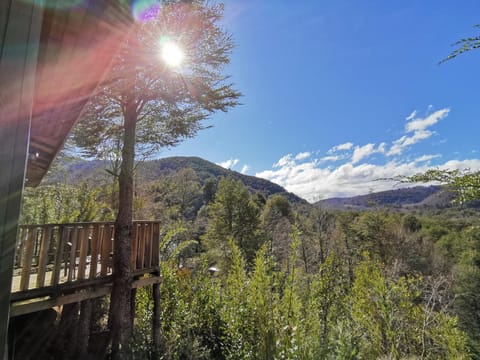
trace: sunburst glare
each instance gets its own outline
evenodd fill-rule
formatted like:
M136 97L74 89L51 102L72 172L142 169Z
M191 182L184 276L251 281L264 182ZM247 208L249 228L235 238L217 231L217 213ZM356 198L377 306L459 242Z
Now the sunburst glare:
M168 41L161 44L160 51L160 55L163 61L170 66L177 67L181 65L184 61L185 55L182 49L176 43L171 41Z

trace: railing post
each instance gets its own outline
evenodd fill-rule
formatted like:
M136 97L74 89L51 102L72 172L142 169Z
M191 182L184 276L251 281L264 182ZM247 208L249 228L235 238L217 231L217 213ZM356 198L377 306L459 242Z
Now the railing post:
M26 242L25 246L25 250L24 254L22 258L22 269L20 283L20 291L24 291L28 290L29 286L30 274L33 257L34 248L34 244L36 236L37 229L33 226L28 228L28 233Z
M56 251L54 262L54 267L52 273L51 285L58 285L60 279L61 265L63 257L64 247L64 240L67 230L65 227L60 225L58 229L57 241L56 242L57 246Z
M85 278L86 262L87 258L88 246L88 228L85 227L87 226L82 226L79 230L79 258L78 273L78 277L77 275L78 280L84 280Z
M48 261L48 253L50 245L50 241L52 234L52 226L44 226L42 229L42 236L40 240L40 251L38 263L38 269L36 285L38 287L44 286L46 269Z
M160 225L158 222L154 222L156 223L153 223L153 233L152 250L153 248L152 257L152 266L157 267L159 266L159 255L160 235Z
M144 232L145 240L145 248L144 267L147 268L151 268L152 264L152 238L153 230L152 232L153 222L149 222L145 224L145 234Z
M143 269L144 267L144 262L145 242L145 227L143 223L139 223L138 236L138 242L137 259L136 268L139 269Z
M102 235L103 227L97 224L93 226L91 237L91 259L90 264L89 279L92 279L96 277L97 265L99 257L99 246L101 243L100 239Z
M79 229L78 225L73 227L73 232L71 240L70 253L69 268L67 280L69 282L76 278L75 274L76 264L76 254L78 242L79 234Z
M111 241L113 233L112 225L106 224L104 227L103 235L101 239L101 256L100 260L101 264L101 276L106 276L108 273L108 269L111 261L110 257L110 253L112 248L112 241Z
M37 274L34 288L40 288L47 285L55 286L66 281L70 282L78 280L94 279L98 277L104 277L110 274L113 243L112 239L114 230L113 223L98 223L51 224L43 225L21 225L19 244L16 249L16 260L20 273L15 282L12 291L25 291L31 289L30 282L33 273ZM130 261L131 271L158 269L159 261L160 223L153 221L137 221L133 223L132 234L132 252ZM51 277L47 283L47 274Z
M131 262L130 267L131 265L131 271L135 271L137 268L137 263L136 258L137 260L138 244L138 223L134 222L133 224L132 231L132 245Z

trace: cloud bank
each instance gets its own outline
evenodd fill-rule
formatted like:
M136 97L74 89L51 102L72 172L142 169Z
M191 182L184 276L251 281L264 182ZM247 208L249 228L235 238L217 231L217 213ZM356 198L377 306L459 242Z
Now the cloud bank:
M310 152L300 153L295 156L288 154L279 159L269 170L258 172L256 176L272 181L284 187L288 190L312 202L327 198L352 196L391 189L395 187L405 186L393 180L378 180L382 179L390 179L400 176L407 176L426 171L431 168L464 170L469 169L473 171L480 170L480 159L448 160L441 162L441 154L424 154L416 157L404 156L404 153L416 144L431 137L435 132L430 128L449 115L450 109L446 108L429 114L423 118L417 116L417 111L413 111L406 119L404 132L401 137L390 142L370 143L363 145L356 145L351 142L346 142L330 148L323 157L314 158Z

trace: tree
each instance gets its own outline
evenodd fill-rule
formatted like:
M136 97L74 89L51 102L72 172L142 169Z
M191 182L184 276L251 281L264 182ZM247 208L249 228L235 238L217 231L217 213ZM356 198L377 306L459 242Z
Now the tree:
M289 244L291 240L289 235L290 235L294 221L294 215L290 204L287 199L280 195L273 195L268 198L263 209L261 216L262 227L269 245L269 253L273 256L275 260L281 263L288 259Z
M364 253L365 260L360 261L355 271L355 280L351 290L351 314L359 339L360 358L377 358L400 359L417 356L422 359L464 359L468 358L465 333L459 330L457 318L449 314L441 303L442 294L440 288L442 281L438 281L430 289L424 290L424 302L418 305L418 300L422 294L418 289L420 278L414 277L401 277L394 279L385 276L380 262L370 258L368 254Z
M153 197L155 204L156 211L155 218L161 216L160 212L167 213L172 217L180 217L181 220L193 220L202 204L202 194L199 181L195 171L190 168L184 168L170 175L163 179L160 179L154 182L149 192L149 196Z
M219 182L217 191L214 202L210 204L209 211L210 218L205 236L206 246L214 260L220 261L228 256L230 247L228 245L229 238L233 240L243 253L247 261L251 263L254 258L256 250L260 247L259 234L259 210L245 187L241 182L228 178L223 178Z
M86 182L82 182L76 186L69 185L65 183L54 185L44 185L34 189L27 189L24 197L21 216L21 223L26 224L70 223L75 222L85 222L97 220L105 220L105 213L108 213L106 204L102 200L101 190Z
M204 183L202 188L204 205L208 205L211 201L212 202L215 196L217 186L217 182L215 178L208 178Z
M449 54L445 59L441 60L440 64L441 63L450 60L464 53L475 49L479 49L480 47L480 36L479 35L470 37L466 38L463 38L457 41L452 45L457 46L457 49L456 49ZM475 25L476 28L480 28L480 25Z
M199 0L186 1L162 1L162 7L156 17L146 22L137 22L133 24L121 49L114 60L111 70L97 94L85 112L84 116L72 137L76 145L82 148L86 155L102 157L119 143L121 148L120 172L116 175L119 181L119 208L115 224L114 259L114 270L109 322L112 341L112 354L114 358L126 358L126 350L119 344L127 344L131 333L130 294L131 275L129 265L131 242L133 195L133 176L135 159L140 155L149 156L162 147L176 145L183 139L191 137L204 128L203 121L216 111L226 111L231 107L237 105L239 94L228 81L228 77L223 72L233 46L231 37L217 25L222 16L223 6ZM160 45L172 44L175 40L183 50L185 62L179 71L174 71L159 60Z
M399 181L413 183L425 183L436 182L444 184L457 195L455 201L462 204L471 201L480 199L480 172L471 172L467 170L463 171L455 170L446 170L432 169L422 173L407 177L402 177Z

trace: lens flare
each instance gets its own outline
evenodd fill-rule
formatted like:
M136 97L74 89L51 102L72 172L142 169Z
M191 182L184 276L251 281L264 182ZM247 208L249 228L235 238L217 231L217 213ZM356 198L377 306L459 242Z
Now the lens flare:
M160 0L136 0L132 2L131 9L133 17L136 21L145 22L156 18L160 12L161 4Z
M177 67L181 65L183 61L185 56L182 50L175 42L171 41L167 41L160 44L160 56L168 65L173 67Z

